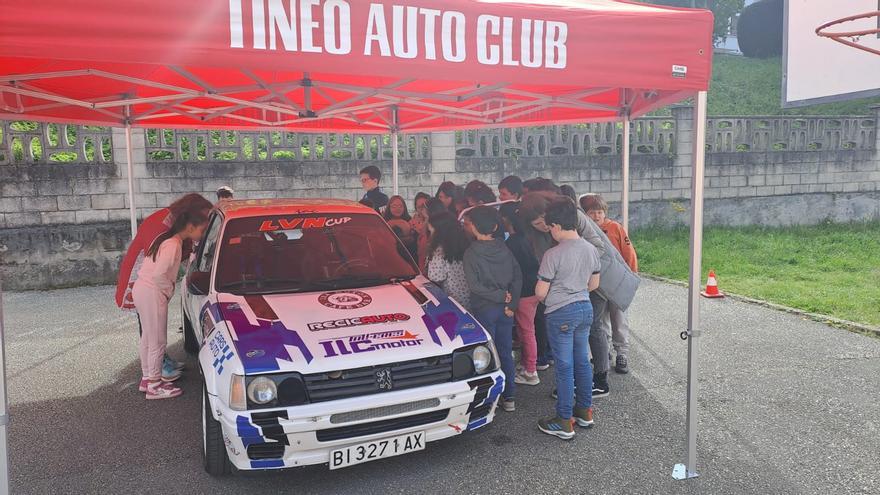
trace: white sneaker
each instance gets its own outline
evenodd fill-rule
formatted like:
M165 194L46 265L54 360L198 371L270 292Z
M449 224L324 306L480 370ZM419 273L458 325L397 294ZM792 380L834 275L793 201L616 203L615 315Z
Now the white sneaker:
M147 385L146 400L166 399L178 397L182 394L182 389L181 389L170 383L166 383L161 381L151 382Z
M537 372L530 373L525 371L516 374L514 380L515 384L520 384L534 386L540 384L540 380L538 376Z

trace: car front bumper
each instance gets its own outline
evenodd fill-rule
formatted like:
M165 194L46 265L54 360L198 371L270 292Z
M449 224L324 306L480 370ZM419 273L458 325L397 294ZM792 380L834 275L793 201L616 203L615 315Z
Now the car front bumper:
M424 430L427 442L439 440L484 426L493 420L498 398L504 386L504 374L499 370L489 374L466 380L410 389L286 408L254 411L233 411L215 397L211 397L213 413L222 425L224 441L230 461L238 470L273 469L328 463L332 451L359 444Z

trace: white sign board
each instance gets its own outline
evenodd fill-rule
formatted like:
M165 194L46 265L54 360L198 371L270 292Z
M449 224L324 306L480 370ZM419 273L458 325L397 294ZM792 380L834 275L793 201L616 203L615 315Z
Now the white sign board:
M880 11L880 0L786 0L784 26L782 107L787 108L880 95L880 55L856 48L817 34L816 29L827 23L852 16ZM868 17L828 26L823 33L842 33L878 29L879 17ZM855 38L849 37L844 39L875 50L880 50L880 38L876 33Z

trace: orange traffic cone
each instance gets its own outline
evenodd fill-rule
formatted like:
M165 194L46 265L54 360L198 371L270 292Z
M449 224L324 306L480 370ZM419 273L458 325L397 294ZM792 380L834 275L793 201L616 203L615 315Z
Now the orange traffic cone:
M710 270L708 276L707 284L705 291L701 291L701 295L707 298L723 298L724 294L719 291L717 282L714 270Z

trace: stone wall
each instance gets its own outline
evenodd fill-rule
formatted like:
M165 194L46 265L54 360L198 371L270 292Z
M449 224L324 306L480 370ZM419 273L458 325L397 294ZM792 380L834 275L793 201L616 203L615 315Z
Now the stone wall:
M0 261L5 287L25 289L111 281L121 252L128 239L128 180L123 130L40 125L22 129L8 122L0 124ZM711 118L708 123L705 202L706 224L743 224L782 225L880 218L880 159L875 117L797 117ZM132 157L136 207L141 218L188 192L201 192L210 198L219 186L231 185L242 198L295 197L336 197L357 200L361 195L357 173L365 164L377 164L387 176L391 170L390 139L381 135L304 135L278 132L134 131ZM401 136L400 193L409 200L419 191L433 192L444 179L462 183L479 178L494 187L505 175L541 176L572 185L579 193L599 192L617 206L622 185L620 173L621 127L612 123L521 129L496 129ZM692 158L692 109L681 106L669 117L645 118L632 122L631 226L687 224Z

